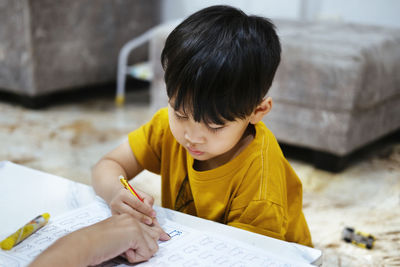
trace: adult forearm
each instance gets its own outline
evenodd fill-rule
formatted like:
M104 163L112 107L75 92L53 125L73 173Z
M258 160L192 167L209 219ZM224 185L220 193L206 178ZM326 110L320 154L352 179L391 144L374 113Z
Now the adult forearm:
M89 252L90 247L85 244L85 237L77 235L75 233L65 236L58 240L54 243L35 259L28 267L49 267L56 266L61 267L78 266L87 266L90 264L91 256Z

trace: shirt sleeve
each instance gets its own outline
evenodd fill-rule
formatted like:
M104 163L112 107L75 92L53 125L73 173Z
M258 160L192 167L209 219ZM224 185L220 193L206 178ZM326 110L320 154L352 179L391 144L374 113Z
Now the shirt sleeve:
M290 242L294 242L308 246L312 246L311 236L302 210L302 187L301 182L283 155L278 151L273 154L269 154L268 172L264 172L261 168L250 166L249 170L244 179L241 186L236 195L228 214L227 220L227 224L236 227ZM254 179L261 176L265 179Z
M162 142L165 131L168 127L168 116L167 109L165 108L158 111L149 122L137 129L130 133L129 132L128 138L131 149L141 166L145 169L157 174L160 174L161 164Z

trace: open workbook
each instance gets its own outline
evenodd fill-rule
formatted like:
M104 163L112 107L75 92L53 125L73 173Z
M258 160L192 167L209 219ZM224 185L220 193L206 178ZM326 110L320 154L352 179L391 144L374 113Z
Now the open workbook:
M141 266L310 266L312 262L317 264L322 252L311 248L270 238L232 227L195 217L159 207L155 207L160 224L167 233L171 236L171 240L159 243L159 250L149 261L138 264ZM0 251L0 266L26 266L42 251L59 238L71 232L104 219L111 215L109 208L103 200L95 196L89 203L70 210L51 218L48 224L10 251ZM124 266L128 264L123 258L118 257L100 265L101 266ZM0 188L7 183L2 179L12 179L4 176L4 164L0 169ZM36 171L24 167L18 171ZM57 182L58 177L52 176L52 183ZM74 194L81 190L74 188ZM8 200L3 198L0 202ZM39 172L39 174L45 175L47 174Z

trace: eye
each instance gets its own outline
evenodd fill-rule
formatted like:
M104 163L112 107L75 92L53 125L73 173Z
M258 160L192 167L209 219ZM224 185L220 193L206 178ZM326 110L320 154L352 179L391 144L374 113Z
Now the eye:
M221 130L225 127L224 125L218 126L209 126L208 124L207 128L210 132L215 133L216 133Z
M174 112L175 116L178 120L184 120L188 119L188 116L181 114L177 112Z

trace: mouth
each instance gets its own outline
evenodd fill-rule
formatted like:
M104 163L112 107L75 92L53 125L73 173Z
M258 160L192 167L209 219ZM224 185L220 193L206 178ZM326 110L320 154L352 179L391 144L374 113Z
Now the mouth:
M187 149L192 155L199 156L204 154L204 152L194 149L190 147L187 147Z

